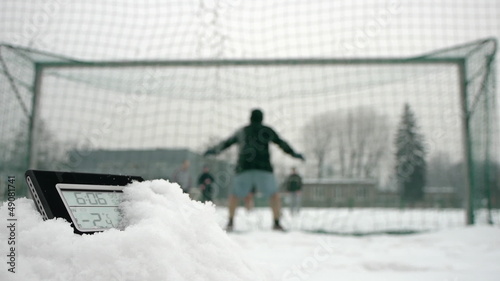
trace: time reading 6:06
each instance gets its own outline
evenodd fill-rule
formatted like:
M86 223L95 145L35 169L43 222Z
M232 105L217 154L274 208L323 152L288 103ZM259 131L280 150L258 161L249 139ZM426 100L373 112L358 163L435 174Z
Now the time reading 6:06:
M90 191L77 191L63 190L62 195L65 200L69 206L87 206L91 207L102 206L118 206L121 202L122 197L124 193L118 192L112 192Z
M61 192L63 196L69 206L118 206L121 201L121 197L122 193L108 192L84 191L69 191L65 190Z
M108 205L106 199L102 197L101 193L93 192L74 192L74 196L76 200L76 202L80 205L88 205L86 204L95 205Z

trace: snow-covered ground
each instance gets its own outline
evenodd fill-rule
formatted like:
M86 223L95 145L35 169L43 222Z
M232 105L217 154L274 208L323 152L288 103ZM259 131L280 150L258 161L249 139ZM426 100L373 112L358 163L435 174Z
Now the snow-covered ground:
M291 216L287 208L283 208L282 224L289 230L322 233L360 235L379 233L393 233L398 234L433 231L452 228L460 227L465 225L465 211L460 209L402 209L380 208L356 208L352 209L344 208L303 208L298 215ZM249 211L240 207L236 213L236 229L244 232L269 229L272 224L270 208L259 208ZM219 225L224 226L227 221L227 208L218 207L217 212ZM478 211L476 219L479 224L486 224L486 211ZM492 210L491 214L495 221L500 214L498 210Z
M294 232L284 234L271 232L254 232L249 235L230 234L231 239L237 242L249 258L260 262L272 270L278 280L399 280L447 280L451 281L474 280L500 280L500 229L489 227L472 227L414 235L397 236L381 235L358 237L335 236Z
M312 219L314 210L305 210L299 220L285 216L284 223L291 230L286 233L274 232L270 230L269 210L259 210L249 213L240 210L236 219L237 232L227 234L221 229L227 211L209 204L204 204L191 200L175 185L162 180L151 182L135 183L125 189L127 201L123 203L125 226L123 230L111 230L93 235L74 235L69 223L61 219L43 221L30 199L20 199L16 201L15 260L15 273L9 272L8 256L10 252L8 239L11 233L7 226L8 211L5 203L0 207L0 221L5 225L0 227L0 254L4 257L0 271L0 280L354 280L498 280L500 273L500 230L498 226L451 227L409 235L397 235L377 234L357 236L322 234L304 231L302 219ZM333 217L341 218L337 213Z

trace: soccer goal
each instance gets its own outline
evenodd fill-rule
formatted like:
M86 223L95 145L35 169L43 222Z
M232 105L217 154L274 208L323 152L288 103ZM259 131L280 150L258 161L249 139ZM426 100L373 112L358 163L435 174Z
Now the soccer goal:
M336 208L346 213L338 213L336 218L343 218L354 211L376 210L382 214L389 208L400 211L381 216L388 229L409 228L408 222L415 221L433 226L472 223L478 220L500 223L498 187L497 131L494 62L497 45L495 39L486 39L458 46L445 46L440 50L405 58L364 58L352 59L318 58L236 59L133 61L83 61L31 49L7 45L0 46L0 107L0 137L2 174L15 173L22 174L27 168L140 175L147 179L168 178L183 160L190 159L193 178L205 164L210 165L218 183L217 200L222 206L230 186L236 151L230 150L216 158L202 158L201 153L207 147L223 139L248 122L251 108L261 108L264 113L264 122L272 127L297 150L306 156L307 162L297 162L274 147L272 156L276 176L281 183L292 167L296 167L304 179L303 208ZM421 156L425 169L425 182L422 186L423 196L411 204L402 203L395 155L397 148L396 135L406 108L410 108L422 145ZM414 215L408 212L415 209L425 210ZM446 220L446 210L453 214Z

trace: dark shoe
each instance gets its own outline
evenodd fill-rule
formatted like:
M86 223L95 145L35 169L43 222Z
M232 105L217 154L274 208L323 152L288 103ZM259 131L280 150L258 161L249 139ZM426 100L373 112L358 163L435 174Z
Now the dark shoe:
M231 217L229 217L226 228L226 230L225 228L226 232L232 232L233 230L233 218Z
M273 229L274 230L278 231L282 231L285 232L285 229L279 224L274 224Z

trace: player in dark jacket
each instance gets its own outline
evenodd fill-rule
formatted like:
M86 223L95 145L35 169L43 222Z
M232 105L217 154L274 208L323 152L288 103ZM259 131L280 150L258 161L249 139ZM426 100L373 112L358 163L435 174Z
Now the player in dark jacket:
M214 179L212 175L210 174L208 166L204 166L202 174L199 176L198 180L198 184L201 191L202 197L201 202L213 201L212 195L213 191L213 185L215 180Z
M302 184L302 180L301 176L297 173L296 167L292 167L291 173L287 178L285 182L286 191L288 194L290 201L290 211L291 215L295 215L299 213L301 205L301 196Z
M275 143L285 152L295 158L304 160L303 156L292 149L288 143L281 139L277 133L271 128L262 124L263 118L262 110L256 109L251 112L250 124L242 128L226 140L206 151L205 155L217 154L234 144L238 144L239 150L237 164L235 170L236 174L234 180L233 190L229 197L229 219L227 227L228 232L232 230L235 211L240 199L246 197L250 192L253 185L265 196L270 197L270 205L273 211L274 223L273 229L279 230L283 230L279 222L281 206L278 189L270 159L269 143Z

